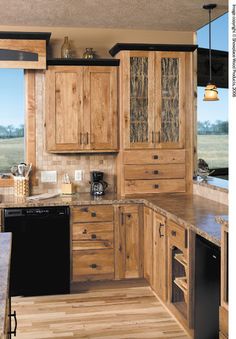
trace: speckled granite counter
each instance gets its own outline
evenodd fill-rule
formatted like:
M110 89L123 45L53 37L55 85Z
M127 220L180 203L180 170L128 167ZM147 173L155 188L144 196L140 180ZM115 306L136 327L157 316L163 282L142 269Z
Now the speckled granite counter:
M4 332L6 316L7 304L8 297L9 277L10 269L11 247L11 233L0 233L0 338L4 338Z
M221 236L220 227L215 218L216 216L227 215L228 211L227 206L211 200L194 195L183 193L160 194L153 196L149 196L133 198L121 198L115 194L107 194L102 197L93 197L89 194L84 193L70 196L61 196L51 199L36 201L27 201L23 198L20 199L13 196L3 196L0 204L0 208L19 207L51 206L66 205L74 206L78 205L95 204L117 204L138 203L142 203L157 211L190 229L219 246Z

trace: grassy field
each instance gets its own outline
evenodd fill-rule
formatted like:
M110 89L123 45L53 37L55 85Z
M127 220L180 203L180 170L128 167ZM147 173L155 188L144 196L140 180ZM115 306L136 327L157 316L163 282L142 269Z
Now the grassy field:
M9 172L10 168L13 164L17 164L23 161L24 161L24 138L22 137L23 138L2 139L0 139L0 173L3 172Z
M226 135L198 135L198 158L201 158L205 160L208 164L210 168L217 168L228 167L228 136Z

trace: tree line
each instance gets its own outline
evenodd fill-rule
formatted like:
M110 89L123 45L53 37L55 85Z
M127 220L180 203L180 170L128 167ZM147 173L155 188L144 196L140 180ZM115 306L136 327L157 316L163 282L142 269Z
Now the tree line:
M198 134L201 135L207 135L212 134L216 135L217 134L228 134L228 121L224 121L218 120L213 123L208 120L203 122L198 121L197 126Z
M0 125L0 138L3 139L10 138L14 138L23 137L24 135L24 125L22 124L17 127L12 125L4 126Z

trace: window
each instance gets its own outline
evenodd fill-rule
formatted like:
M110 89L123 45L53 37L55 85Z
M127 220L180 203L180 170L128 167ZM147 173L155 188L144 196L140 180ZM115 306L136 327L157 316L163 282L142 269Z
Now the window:
M203 102L204 92L204 87L198 87L198 110L197 114L198 126L198 158L204 159L208 164L211 169L217 169L214 173L220 173L219 169L228 168L228 89L219 88L219 96L220 100L215 102ZM228 51L228 43L227 39L228 35L228 14L226 14L212 22L212 49ZM207 24L197 32L199 47L208 48L208 31L209 27Z
M21 162L24 161L24 70L20 69L0 69L0 173L9 172L12 166Z

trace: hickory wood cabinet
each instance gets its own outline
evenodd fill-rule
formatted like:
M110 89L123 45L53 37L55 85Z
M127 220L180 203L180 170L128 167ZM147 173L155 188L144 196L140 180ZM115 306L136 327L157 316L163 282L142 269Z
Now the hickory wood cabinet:
M111 54L118 51L117 56L120 60L119 76L120 80L120 152L118 158L118 166L120 173L118 180L118 191L122 196L129 195L170 192L181 192L190 191L193 172L193 133L194 109L193 52L195 45L178 52L178 46L168 46L133 44L129 46L115 46ZM136 158L133 162L130 158ZM170 159L170 152L173 159ZM128 50L129 47L133 50Z
M113 66L67 66L49 66L46 72L46 89L45 93L46 97L45 101L46 109L46 128L47 150L50 152L77 152L116 151L118 147L117 132L117 67Z

